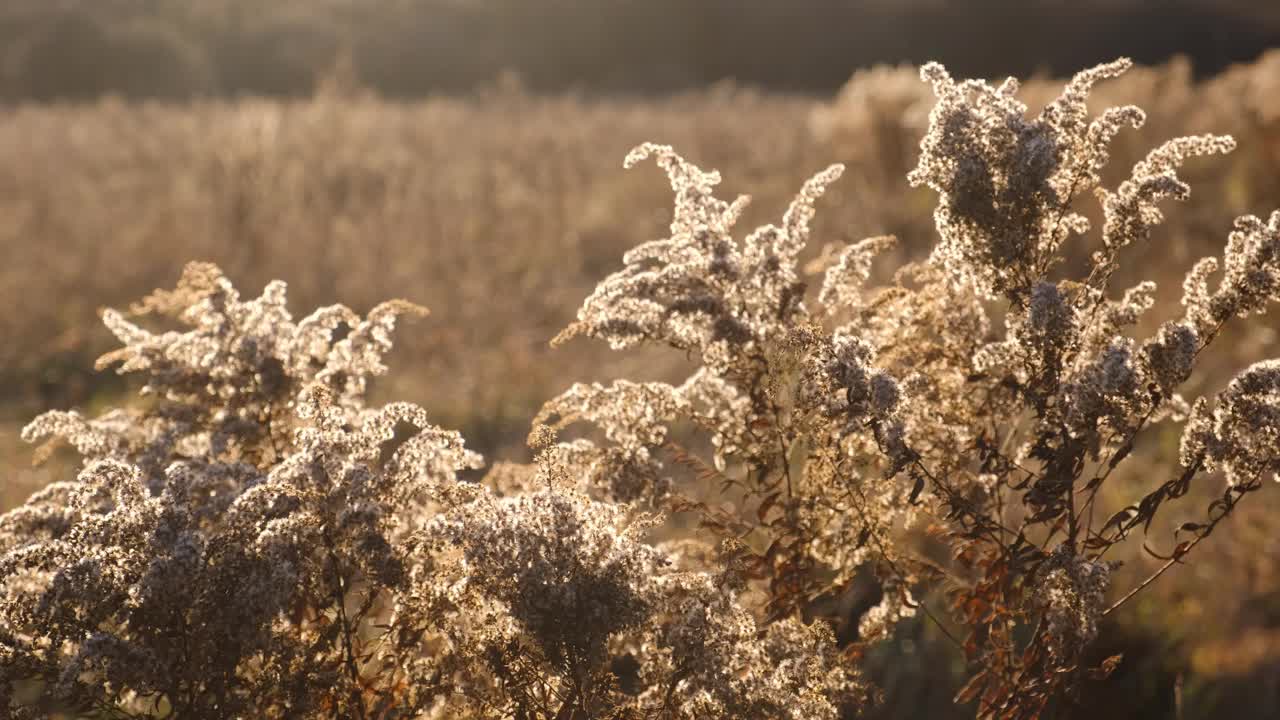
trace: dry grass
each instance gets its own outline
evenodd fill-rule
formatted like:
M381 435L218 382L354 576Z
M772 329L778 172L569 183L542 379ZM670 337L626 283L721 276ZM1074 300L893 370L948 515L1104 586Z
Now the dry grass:
M926 86L903 83L902 70L857 77L834 103L759 94L727 87L656 101L532 97L500 90L468 99L394 103L367 97L323 97L310 101L13 108L0 114L0 246L7 250L0 278L0 417L7 427L0 441L5 508L48 479L44 470L33 474L15 436L16 426L38 410L114 402L122 385L113 379L85 374L95 356L113 346L95 311L170 285L191 258L215 261L250 294L277 276L290 282L291 301L304 308L338 299L363 312L383 298L398 296L427 305L433 315L403 330L390 362L397 371L378 394L420 402L440 425L457 428L490 460L523 456L527 422L541 404L577 379L674 377L670 359L615 355L584 341L552 352L546 342L571 320L581 298L616 264L624 249L663 233L668 192L649 172L621 173L618 158L645 138L671 143L700 165L724 171L727 195L747 191L756 198L743 221L749 226L777 215L804 179L833 160L851 165L815 220L816 246L890 232L902 237L904 253L920 256L932 241L931 196L905 186L922 125L915 104L929 97ZM1280 55L1197 86L1179 65L1139 73L1098 91L1096 107L1122 100L1144 106L1152 121L1120 143L1110 170L1122 174L1155 139L1210 130L1235 134L1242 148L1230 157L1200 160L1183 174L1194 188L1191 203L1176 208L1137 266L1137 275L1159 279L1161 302L1176 303L1183 270L1197 257L1218 252L1234 216L1271 208L1280 189L1280 103L1275 102ZM1238 638L1270 624L1280 586L1268 547L1275 532L1273 493L1265 493L1194 563L1138 608L1154 627L1170 624L1197 672L1255 673L1280 663L1280 642L1261 637L1242 647ZM1236 352L1191 379L1196 388L1220 388L1247 360L1278 355L1274 319L1263 318L1222 341ZM1176 452L1176 434L1136 451L1166 463ZM1187 586L1230 586L1232 592L1186 594ZM1130 558L1138 577L1147 563L1136 550ZM1171 306L1154 321L1177 314Z

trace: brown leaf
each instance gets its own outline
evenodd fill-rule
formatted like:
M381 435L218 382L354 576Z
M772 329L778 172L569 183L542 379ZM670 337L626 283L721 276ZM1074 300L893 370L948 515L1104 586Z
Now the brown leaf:
M966 683L957 693L953 700L954 704L961 705L966 704L974 700L980 693L985 685L986 681L987 671L984 670L979 672L969 679Z
M1110 676L1116 670L1123 658L1123 654L1116 654L1105 659L1098 667L1088 669L1087 674L1092 680L1104 680Z
M915 479L915 483L912 489L908 499L909 504L915 505L919 496L925 487L925 478L923 474L917 473L913 473Z
M773 508L781 496L780 492L775 492L766 496L757 509L757 517L759 521L763 523L770 510Z

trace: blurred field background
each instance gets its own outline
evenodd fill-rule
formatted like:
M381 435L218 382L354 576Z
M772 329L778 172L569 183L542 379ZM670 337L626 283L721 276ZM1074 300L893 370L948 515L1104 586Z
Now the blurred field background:
M9 0L0 11L0 472L0 507L8 508L47 481L74 471L62 460L36 469L16 433L26 419L47 408L90 410L120 401L128 382L92 373L93 359L114 345L96 315L174 283L187 260L214 260L248 294L275 277L288 281L295 312L339 301L361 311L390 296L426 304L433 314L401 329L381 397L418 401L444 426L458 428L488 459L524 459L528 422L541 403L578 379L672 377L682 359L661 354L620 356L581 340L553 352L547 344L630 245L664 235L671 199L664 178L652 167L623 172L621 157L642 140L670 143L696 163L723 171L723 193L754 196L743 227L774 220L807 176L837 160L850 170L819 206L813 249L891 232L903 242L880 270L926 255L932 243L932 194L906 187L932 97L909 63L941 58L957 75L1020 75L1033 111L1055 96L1064 74L1125 53L1148 65L1095 90L1091 107L1136 103L1149 113L1147 127L1120 136L1107 180L1117 184L1150 147L1171 136L1208 132L1235 134L1240 148L1228 157L1193 160L1182 174L1194 186L1191 202L1167 208L1168 221L1116 284L1156 279L1162 299L1140 333L1179 313L1182 274L1200 256L1220 253L1234 216L1280 208L1280 49L1280 6L1270 2L829 2L629 1L600 6L576 0L291 0L264 7L246 0ZM1280 717L1280 488L1251 497L1236 518L1121 616L1101 656L1125 652L1120 671L1082 702L1094 718L1175 717L1178 685L1183 717ZM871 660L887 701L874 717L961 717L949 704L962 668L926 625L909 624ZM1189 382L1189 392L1220 389L1244 364L1280 354L1280 320L1266 316L1219 339L1216 356ZM1113 483L1111 503L1119 508L1167 471L1177 454L1177 428L1137 448L1151 474ZM1207 486L1150 535L1151 546L1167 551L1170 527L1194 518L1221 489ZM1155 567L1137 539L1122 588ZM1081 259L1093 249L1077 242L1068 251Z

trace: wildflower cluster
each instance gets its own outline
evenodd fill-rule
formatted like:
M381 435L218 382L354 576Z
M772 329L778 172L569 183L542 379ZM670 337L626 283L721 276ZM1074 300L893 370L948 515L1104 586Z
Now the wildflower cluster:
M1079 653L1083 647L1096 638L1098 631L1098 622L1104 610L1105 595L1109 585L1111 568L1105 562L1084 559L1071 552L1069 547L1062 545L1041 566L1032 602L1038 606L1046 621L1046 636L1049 641L1048 649L1051 654L1064 657L1070 657Z

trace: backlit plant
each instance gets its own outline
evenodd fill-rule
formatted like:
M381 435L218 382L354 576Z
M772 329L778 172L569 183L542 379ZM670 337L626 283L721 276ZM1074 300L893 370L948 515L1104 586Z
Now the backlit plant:
M895 241L877 236L802 263L816 206L843 169L833 165L806 182L780 222L734 237L746 200L715 197L720 179L660 144L637 147L626 165L655 158L676 193L669 237L638 245L588 299L557 343L588 335L622 351L647 344L681 351L697 366L685 382L578 384L548 403L533 421L531 465L496 463L480 476L481 459L412 403L366 404L398 319L423 312L407 302L382 303L363 316L337 305L294 320L281 282L245 301L215 266L192 263L178 286L103 319L124 346L99 364L145 377L140 402L89 419L75 412L46 412L23 433L46 453L67 442L85 459L78 477L52 484L0 519L0 706L17 718L76 711L102 717L583 718L838 718L874 701L857 661L900 620L921 613L955 644L974 672L957 698L987 717L1035 717L1120 661L1084 662L1101 620L1183 558L1249 493L1280 472L1280 360L1247 368L1216 397L1185 399L1177 393L1224 325L1280 299L1280 216L1239 218L1221 257L1200 260L1186 277L1182 314L1144 338L1134 328L1155 303L1153 282L1115 289L1112 278L1162 221L1160 202L1189 194L1176 172L1188 157L1232 150L1230 137L1180 137L1153 150L1116 189L1101 187L1111 139L1145 119L1138 107L1112 108L1091 119L1085 103L1092 85L1129 67L1124 60L1082 72L1035 118L1016 97L1017 82L955 81L936 63L922 69L937 98L911 181L937 192L935 251L876 287L872 264ZM1113 588L1111 548L1148 528L1159 510L1213 473L1226 481L1203 521L1183 524L1161 570L1133 588ZM1124 507L1102 507L1101 490L1153 424L1184 422L1180 462ZM849 627L833 627L815 608L869 574L882 596ZM1061 262L1065 244L1090 242L1094 251L1083 269ZM1077 206L1090 193L1100 199L1102 227L1094 234ZM171 329L146 329L144 315Z

